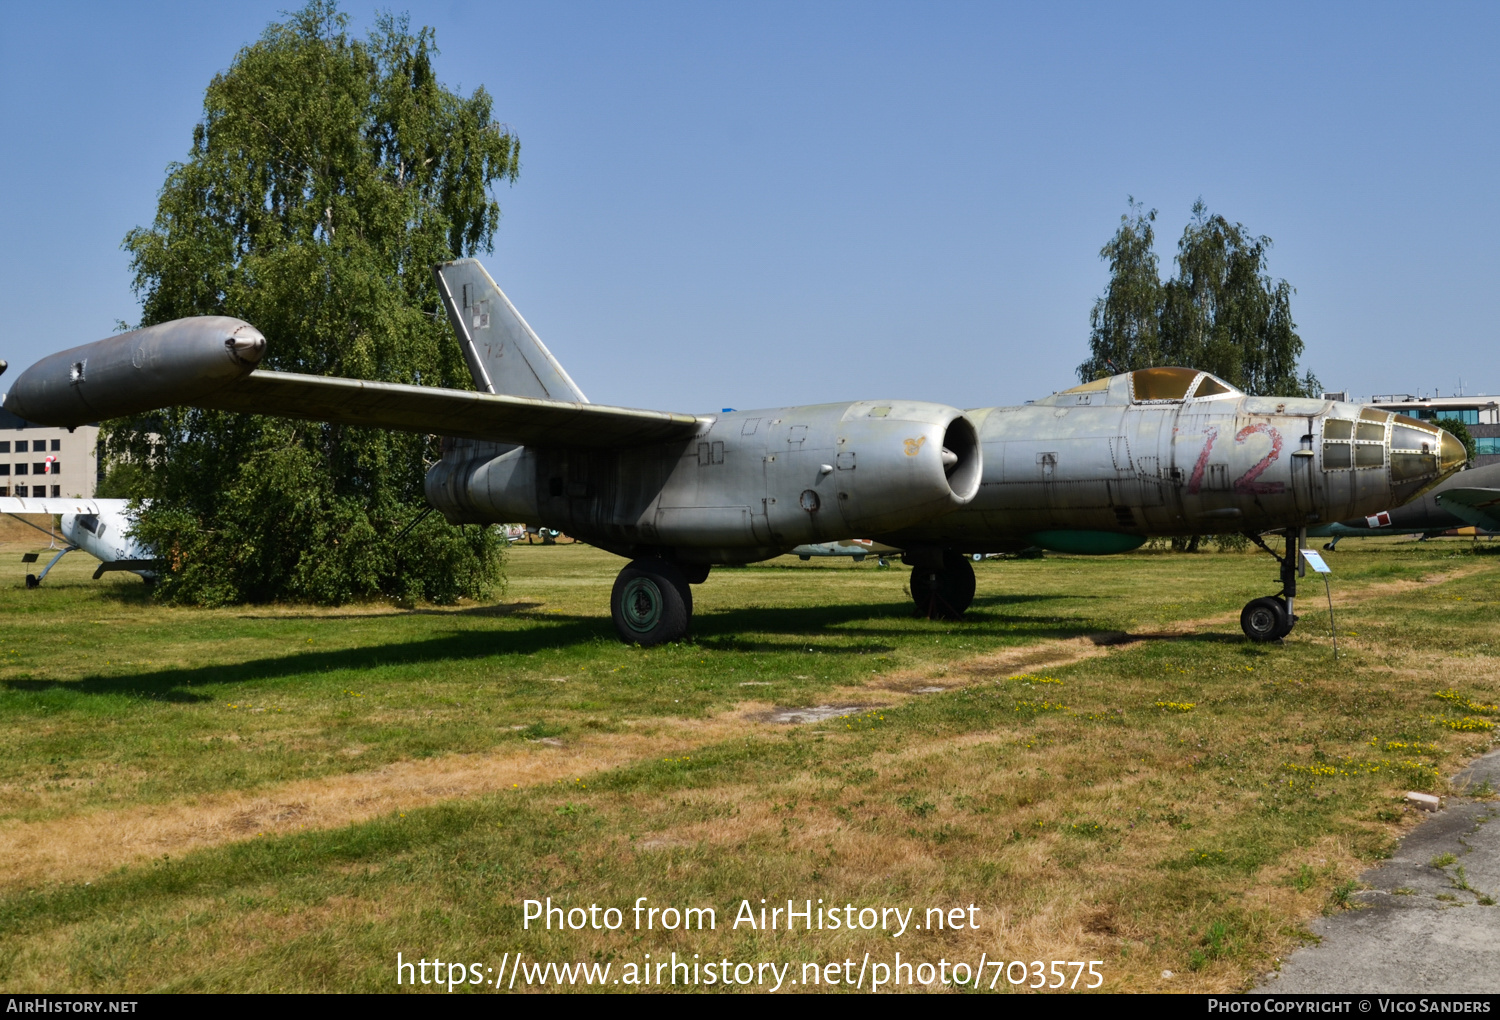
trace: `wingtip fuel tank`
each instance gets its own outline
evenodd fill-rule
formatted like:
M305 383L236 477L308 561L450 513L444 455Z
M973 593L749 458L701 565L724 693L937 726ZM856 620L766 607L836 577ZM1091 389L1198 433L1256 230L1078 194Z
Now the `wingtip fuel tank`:
M21 373L5 398L4 409L35 423L66 427L194 401L242 378L254 370L266 352L266 338L254 327L239 319L222 316L205 316L180 319L140 329L50 355Z

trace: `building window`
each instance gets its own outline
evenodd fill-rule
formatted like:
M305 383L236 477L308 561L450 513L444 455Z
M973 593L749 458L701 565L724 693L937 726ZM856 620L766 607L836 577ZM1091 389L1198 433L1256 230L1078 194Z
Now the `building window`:
M11 466L7 463L0 464L0 476L9 476L11 471Z
M14 466L14 473L17 475L26 475L28 472L28 465L25 463L16 463Z
M0 441L0 453L5 453L7 454L11 452L11 445L10 441Z
M47 472L47 464L44 462L36 462L32 464L32 473L38 475L45 475Z
M54 452L60 451L60 439L52 439L50 442L50 450Z
M60 461L52 460L49 472L55 475L60 473Z
M9 486L0 486L0 497L7 497L10 495L10 491Z
M28 496L28 487L24 485L16 486L16 497L25 498Z
M28 441L20 440L15 443L15 451L18 453L23 453L28 452Z
M1476 455L1500 455L1500 437L1479 437L1475 439L1476 447Z
M1466 425L1474 425L1479 424L1479 409L1443 409L1423 408L1418 410L1417 417L1423 420L1431 421L1443 418L1454 419Z
M58 498L61 494L61 485L51 485L51 494L53 498Z

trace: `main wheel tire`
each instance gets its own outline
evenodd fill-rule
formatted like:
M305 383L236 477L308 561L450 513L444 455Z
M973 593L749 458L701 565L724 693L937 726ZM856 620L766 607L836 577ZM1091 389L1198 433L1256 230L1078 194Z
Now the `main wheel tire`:
M939 620L958 620L973 601L976 588L975 576L970 561L960 553L945 549L942 569L934 571L929 568L915 567L911 573L910 586L918 617Z
M1290 630L1293 622L1288 615L1284 601L1273 596L1254 599L1243 608L1241 616L1241 626L1245 635L1253 641L1268 642L1285 636Z
M25 580L25 586L29 589L34 589L39 587L40 581L35 574L27 574Z
M681 639L687 635L691 618L691 593L688 583L674 564L662 559L640 559L632 562L620 572L613 587L611 599L612 618L621 642L647 647Z

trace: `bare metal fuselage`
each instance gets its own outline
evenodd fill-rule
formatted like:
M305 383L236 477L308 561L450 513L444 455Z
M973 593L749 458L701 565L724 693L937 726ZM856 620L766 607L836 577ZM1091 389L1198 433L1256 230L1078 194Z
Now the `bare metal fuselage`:
M1068 546L1054 531L1151 537L1295 528L1364 513L1386 503L1400 503L1422 488L1423 480L1391 478L1390 425L1381 426L1382 439L1364 444L1381 450L1368 467L1331 467L1323 455L1323 423L1330 419L1360 422L1360 406L1319 400L1235 396L1157 405L1082 407L1031 405L969 412L979 429L985 467L981 490L972 502L926 525L881 538L895 544L931 543L973 552L1004 551L1031 544ZM1438 473L1435 455L1427 479ZM1111 551L1104 540L1101 548L1076 551Z
M731 413L707 419L700 434L689 442L617 451L504 447L454 440L428 476L427 498L453 522L520 521L557 529L628 557L661 551L687 562L746 562L777 555L799 544L869 536L902 548L930 545L970 552L1003 551L1035 544L1086 552L1122 551L1150 537L1295 528L1376 511L1409 498L1440 475L1437 443L1420 464L1391 448L1395 420L1356 405L1309 399L1249 397L1234 393L1194 400L1131 402L1124 376L1107 391L1057 394L1034 404L966 412L979 439L980 483L972 500L945 500L936 488L893 500L894 481L941 441L937 425L899 402L871 402ZM1332 419L1349 435L1324 449L1324 425ZM1355 467L1354 446L1366 447Z

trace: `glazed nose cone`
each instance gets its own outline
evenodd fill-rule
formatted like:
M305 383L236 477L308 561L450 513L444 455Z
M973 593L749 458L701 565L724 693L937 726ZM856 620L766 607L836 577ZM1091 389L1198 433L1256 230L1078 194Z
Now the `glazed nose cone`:
M1442 435L1439 453L1440 471L1444 474L1451 473L1464 465L1467 460L1467 451L1463 443L1452 434L1444 431Z

